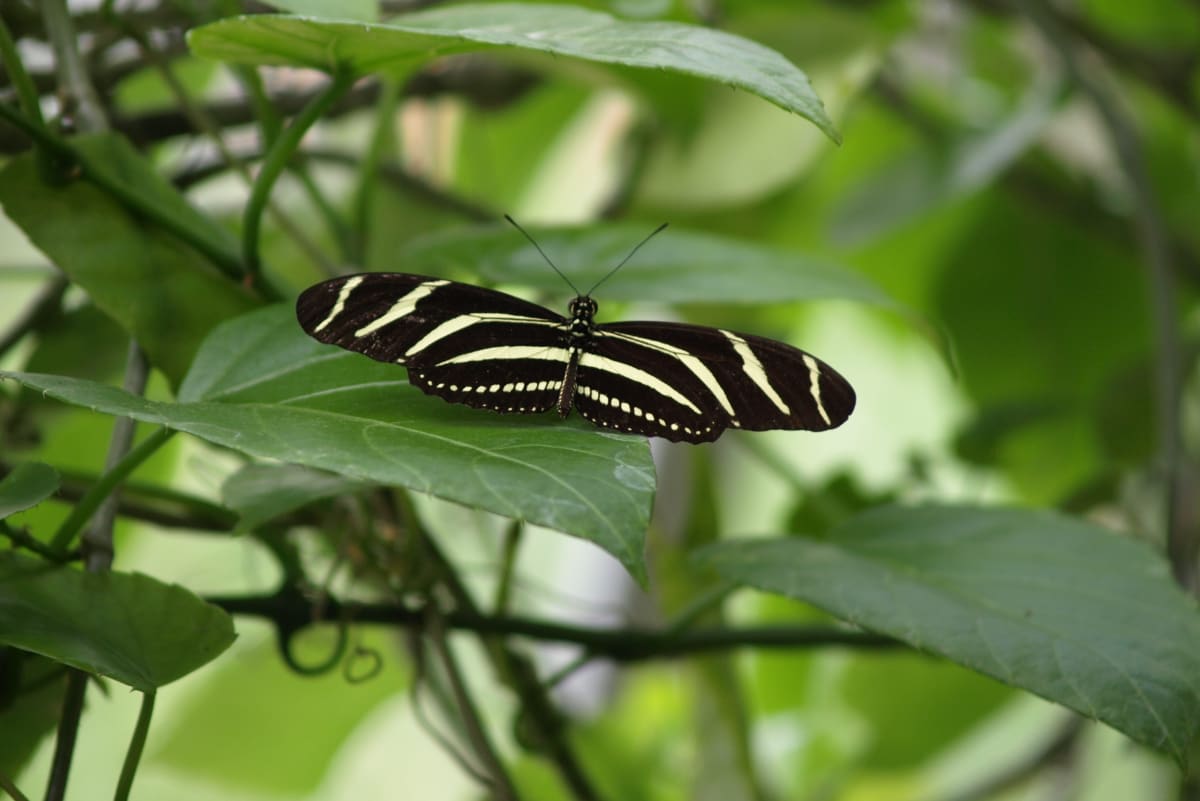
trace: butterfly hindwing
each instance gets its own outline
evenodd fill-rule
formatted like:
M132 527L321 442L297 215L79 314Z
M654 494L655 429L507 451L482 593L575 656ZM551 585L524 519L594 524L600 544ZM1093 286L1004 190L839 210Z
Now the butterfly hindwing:
M729 427L753 430L784 429L826 430L841 424L853 410L855 398L852 388L836 371L806 352L774 340L712 328L671 323L637 322L596 326L591 347L580 363L576 404L583 416L601 426L680 441L712 441Z

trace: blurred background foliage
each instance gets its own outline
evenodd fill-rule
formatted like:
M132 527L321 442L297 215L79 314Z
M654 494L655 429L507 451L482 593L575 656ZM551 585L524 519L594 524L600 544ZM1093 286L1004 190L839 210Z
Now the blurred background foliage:
M848 303L664 306L654 298L604 306L607 316L676 317L791 339L832 362L859 390L856 416L835 434L730 436L711 448L656 447L660 486L651 541L652 591L639 591L610 558L587 545L536 529L524 532L513 608L579 622L658 622L679 611L695 589L673 563L680 549L730 532L820 534L855 511L892 499L1005 500L1069 510L1112 522L1163 549L1162 403L1164 331L1178 356L1185 497L1195 507L1200 271L1200 4L1178 0L854 0L600 0L581 4L629 18L715 25L776 49L807 72L844 139L837 147L809 122L731 88L640 71L493 53L436 61L403 84L361 80L303 141L303 165L277 185L262 254L282 285L297 289L342 266L422 272L398 257L432 233L509 214L526 223L600 225L612 220L695 229L789 250L861 273L897 301L896 309ZM1068 712L948 663L908 651L774 650L626 667L588 666L557 688L584 761L607 799L1031 800L1128 801L1199 797L1168 760ZM470 799L482 794L446 752L413 707L413 666L393 630L370 627L352 636L382 656L384 669L370 681L296 676L276 657L268 628L239 620L240 639L228 655L163 692L134 798L192 799ZM83 4L72 10L85 66L111 124L208 215L235 231L248 187L225 160L258 157L257 125L296 112L319 88L312 74L297 70L260 70L269 113L246 94L247 73L189 55L185 31L243 7L231 2L119 4L115 18ZM211 595L272 589L277 570L256 539L198 535L172 527L170 487L217 504L238 462L228 454L178 437L135 474L146 511L118 523L117 562ZM1 366L119 381L125 360L125 335L8 223L0 231L0 322L0 337L32 313L35 336L2 342ZM84 482L102 470L112 420L5 387L3 458L39 459ZM89 695L69 797L88 798L114 785L137 704L117 690ZM0 771L36 788L48 769L55 712L51 691L0 708ZM472 585L489 592L506 521L417 498ZM37 4L5 0L2 12L50 114L58 114L54 57ZM823 621L823 613L776 597L737 595L727 614L740 623ZM520 728L498 733L528 799L569 798L545 764L516 750ZM54 502L25 513L20 524L53 529L70 507ZM0 155L11 158L29 146L17 129L0 125ZM480 696L488 715L515 715L509 696ZM299 651L318 663L331 644L320 630ZM548 672L567 658L548 648L536 655ZM170 382L155 373L148 395L167 398ZM469 652L473 674L487 676L482 653ZM386 13L430 3L386 2Z

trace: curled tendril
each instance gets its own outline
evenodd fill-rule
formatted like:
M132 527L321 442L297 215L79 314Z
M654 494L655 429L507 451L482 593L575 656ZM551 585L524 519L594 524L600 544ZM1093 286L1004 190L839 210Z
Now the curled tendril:
M290 670L305 676L317 676L330 672L342 660L347 651L349 636L349 624L345 621L336 621L337 639L332 652L328 658L316 665L304 665L295 656L293 646L296 636L307 627L307 623L300 625L290 624L279 624L276 630L277 642L281 657Z
M367 682L380 674L384 666L383 657L379 650L365 646L360 643L355 645L350 655L343 663L342 670L344 679L351 684L358 684Z

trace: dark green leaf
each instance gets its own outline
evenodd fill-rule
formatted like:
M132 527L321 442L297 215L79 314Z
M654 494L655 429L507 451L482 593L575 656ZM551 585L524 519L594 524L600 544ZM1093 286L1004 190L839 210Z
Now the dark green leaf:
M221 488L221 496L224 504L239 514L238 531L252 530L266 522L320 500L360 489L369 485L340 475L295 465L251 464L243 467L224 481Z
M498 3L449 6L400 16L385 24L375 25L271 15L259 15L227 19L193 30L187 41L197 55L239 63L302 66L330 71L349 68L363 74L378 71L401 72L435 56L494 48L510 48L699 77L746 90L811 121L835 141L840 138L804 73L777 52L741 37L714 29L671 22L637 22L620 20L604 13L567 5Z
M94 303L138 340L153 362L175 382L182 378L202 339L216 323L252 308L254 303L237 285L220 275L204 258L172 237L129 213L125 208L90 183L78 182L53 187L40 179L34 155L26 154L10 161L0 174L0 202L5 212L50 259L89 294ZM111 136L73 138L72 144L128 187L202 237L228 243L229 233L190 207L123 138Z
M1165 562L1145 546L1088 523L1045 512L965 507L886 508L853 518L821 542L800 538L727 542L704 549L700 558L722 575L757 588L815 604L855 624L890 635L1095 718L1183 762L1190 743L1200 730L1200 617L1195 604L1174 585Z
M648 242L597 294L603 299L677 302L757 303L815 299L842 299L893 307L896 303L865 278L804 254L696 232L668 229ZM508 225L494 225L448 231L415 240L396 259L396 271L445 273L457 269L474 271L496 282L514 282L561 293L568 289L527 240ZM613 268L654 229L647 225L623 224L599 227L535 228L529 231L558 268L584 293Z
M184 676L215 658L234 641L232 619L224 612L179 586L165 584L151 577L134 573L87 573L9 552L0 554L0 643L37 653L90 672L108 676L143 691L153 690Z
M408 384L403 369L316 343L301 332L290 307L274 307L244 316L219 327L203 346L179 392L180 403L155 403L104 385L57 376L1 373L70 403L172 427L255 456L327 470L361 481L403 486L463 504L538 524L590 540L616 556L639 581L645 578L643 547L655 482L653 464L645 439L598 432L582 423L561 423L551 416L506 416L455 406L427 396Z
M58 472L48 465L38 462L26 462L18 465L0 481L0 519L32 507L49 497L58 489L60 479Z

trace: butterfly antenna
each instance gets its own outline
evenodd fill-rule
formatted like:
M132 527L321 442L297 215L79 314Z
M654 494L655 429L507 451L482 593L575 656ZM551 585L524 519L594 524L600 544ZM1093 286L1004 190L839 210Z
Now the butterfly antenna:
M643 246L655 236L668 227L668 223L663 223L635 246L625 258L604 276L591 288L587 294L589 296L602 284L606 281L630 260L638 251Z
M509 215L505 213L504 218L521 233L537 250L552 269L565 281L578 296L580 294L578 290L570 280L550 259L530 234Z

